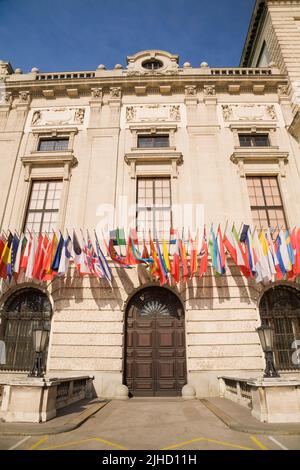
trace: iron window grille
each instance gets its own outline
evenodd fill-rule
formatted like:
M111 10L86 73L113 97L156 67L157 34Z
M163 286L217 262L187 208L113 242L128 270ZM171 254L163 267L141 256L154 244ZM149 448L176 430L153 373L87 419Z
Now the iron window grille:
M138 138L138 148L164 148L169 147L169 135L157 135L153 136L147 135L139 135Z
M57 139L41 139L39 140L38 151L44 151L42 152L53 151L63 151L68 150L69 142L69 138L59 138Z
M299 355L298 357L293 346L293 342L300 339L300 295L298 291L288 286L277 286L270 289L264 294L260 303L260 313L262 324L272 326L274 330L274 353L276 368L283 370L300 369ZM298 358L298 360L293 360Z

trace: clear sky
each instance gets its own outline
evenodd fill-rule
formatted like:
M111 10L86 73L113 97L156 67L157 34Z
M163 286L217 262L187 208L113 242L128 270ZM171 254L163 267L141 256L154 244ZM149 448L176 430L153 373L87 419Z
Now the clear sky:
M21 67L25 73L35 66L44 71L93 70L101 63L112 69L117 62L126 65L126 56L147 49L162 49L179 55L181 65L188 60L192 66L198 66L203 60L216 67L238 65L255 0L0 0L0 59L10 61L14 68Z

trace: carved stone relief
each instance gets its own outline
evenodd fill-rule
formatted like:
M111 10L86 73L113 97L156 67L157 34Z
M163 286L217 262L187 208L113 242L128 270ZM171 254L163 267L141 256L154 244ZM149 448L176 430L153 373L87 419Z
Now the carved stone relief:
M225 121L264 121L277 120L277 117L274 105L266 105L248 104L243 105L222 105L222 109L223 115Z
M32 127L47 126L52 126L82 124L84 123L85 112L85 108L71 108L64 107L60 108L55 108L39 109L34 111L32 116L31 125Z
M129 122L135 121L136 122L143 122L152 121L150 122L165 121L169 122L176 121L181 121L180 105L161 105L157 104L155 105L133 106L126 106L126 121Z

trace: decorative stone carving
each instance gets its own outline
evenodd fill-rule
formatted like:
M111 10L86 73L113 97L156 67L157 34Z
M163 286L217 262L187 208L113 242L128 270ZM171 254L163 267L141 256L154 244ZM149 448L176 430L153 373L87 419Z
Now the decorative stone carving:
M110 90L110 98L121 98L121 88L119 87L111 87Z
M41 119L41 112L42 111L38 110L33 113L32 122L31 121L32 126L36 126L39 122Z
M222 108L224 119L227 121L264 121L276 120L277 118L275 109L274 105L269 105L247 104L242 105L223 105Z
M85 114L85 108L78 108L61 107L57 108L45 108L34 110L29 124L33 127L52 126L79 125L83 125L86 112Z
M19 92L19 102L23 104L25 104L29 103L30 95L28 91L23 91Z
M82 124L84 122L85 110L84 108L78 108L77 110L76 108L74 119L75 117L75 122L78 123Z
M232 107L229 105L222 105L223 116L225 121L229 120L232 116Z
M159 122L163 121L166 122L179 121L181 118L180 109L180 105L164 105L157 104L153 105L129 106L126 107L126 122Z
M102 88L92 88L91 90L91 94L92 98L97 99L102 98Z
M3 104L7 106L10 106L12 102L12 93L10 92L5 92L1 93L1 87L0 90L0 104Z
M215 86L213 85L204 85L204 94L207 96L215 96L216 92L215 90Z
M282 95L286 95L284 96L288 95L288 89L287 85L278 85L278 94Z
M126 121L131 121L135 118L136 114L136 111L134 107L133 106L129 106L127 107L126 108Z
M194 85L189 85L185 86L185 95L188 96L196 96L197 90L196 86Z
M12 71L10 64L8 62L0 61L0 75L8 75L13 72Z
M170 118L174 120L175 121L180 121L181 119L180 110L180 106L178 105L174 105L170 107Z
M272 120L276 120L277 118L277 117L274 105L268 105L267 107L267 111L269 114Z

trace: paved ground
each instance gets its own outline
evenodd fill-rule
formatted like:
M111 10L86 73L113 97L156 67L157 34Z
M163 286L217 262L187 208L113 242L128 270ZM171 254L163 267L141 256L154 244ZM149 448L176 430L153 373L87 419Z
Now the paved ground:
M162 449L177 450L265 450L300 449L300 436L260 435L249 434L235 431L229 428L199 400L187 401L180 399L140 399L137 398L122 402L113 400L78 428L70 432L46 436L0 436L0 449L23 450L80 450L136 450L140 449L149 450L157 450Z

